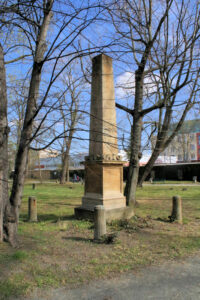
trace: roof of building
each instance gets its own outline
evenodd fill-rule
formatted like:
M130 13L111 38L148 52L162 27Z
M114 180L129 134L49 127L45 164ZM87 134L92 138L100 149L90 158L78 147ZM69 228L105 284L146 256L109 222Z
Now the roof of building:
M200 119L192 119L194 120L190 120L184 121L184 122L180 130L179 129L179 133L185 134L188 133L196 133L200 132ZM171 125L171 129L174 129L177 124L177 123Z

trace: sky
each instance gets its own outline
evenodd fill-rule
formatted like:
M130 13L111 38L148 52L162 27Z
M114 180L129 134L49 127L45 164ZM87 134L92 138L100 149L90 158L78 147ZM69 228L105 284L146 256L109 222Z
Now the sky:
M67 72L72 67L74 77L80 77L81 72L81 65L79 60L70 61L76 54L77 49L90 48L91 55L83 58L83 67L90 75L91 71L91 59L95 54L93 49L94 45L100 46L104 44L112 43L117 36L114 28L111 23L106 22L109 16L105 12L99 16L94 25L86 27L79 36L75 38L77 32L80 28L79 26L85 26L86 22L82 18L87 16L87 23L92 18L99 8L91 9L88 15L84 11L79 14L77 18L72 20L60 34L54 45L54 51L49 56L48 62L44 65L40 90L39 103L43 99L48 85L51 80L52 71L55 65L55 57L60 53L63 57L57 63L54 75L54 78L64 66ZM115 84L115 90L116 102L133 107L134 103L134 73L137 68L127 39L118 39L115 44L103 50L107 54L113 58L113 64ZM6 65L9 101L20 98L20 93L27 96L27 89L29 85L30 76L32 68L32 57L28 57L18 62ZM52 43L55 38L58 31L65 24L64 22L69 21L70 13L76 9L71 5L65 10L68 1L58 1L54 7L54 11L53 22L50 27L47 38L48 42L47 49L50 49ZM21 32L13 30L8 35L7 40L4 35L5 57L5 62L18 56L32 53L25 47L21 47L22 43L28 46L28 42ZM81 131L77 131L75 137L72 147L72 153L77 153L80 151L87 151L88 147L89 118L87 117L84 124L80 124ZM122 147L122 141L124 136L126 148L128 143L130 134L130 123L127 117L127 114L117 109L117 114L119 141L119 147ZM48 94L45 107L38 116L38 120L41 119L49 107L56 98L56 93L60 93L65 90L65 86L61 80L61 76L52 86ZM89 116L90 98L90 84L86 84L80 88L81 105L80 110L86 109L87 116ZM57 119L58 122L55 128L58 133L62 130L62 123L58 112L51 112L45 126ZM146 76L145 80L146 86L145 93L154 93L155 88L152 78ZM9 109L9 123L13 126L16 116L12 101L12 105ZM177 104L187 98L187 90L185 89L177 96ZM148 153L150 148L146 147L150 126L147 130L147 134L143 136L142 143ZM149 106L154 99L154 96L148 97L144 96L144 107ZM157 15L161 13L162 5L158 6L159 1L155 1L154 12ZM150 122L157 118L157 114L153 113L148 115L145 120ZM85 5L86 1L78 1L72 1L76 8L81 4ZM119 27L128 33L126 23L120 22ZM16 88L13 92L13 87L23 86L27 88L19 90L19 95L16 94ZM174 83L177 78L175 71L171 73ZM171 35L169 39L171 43L171 51L176 47L172 45L173 39ZM31 40L31 44L34 46L33 36L36 34L32 31ZM45 132L44 139L49 140L49 134ZM170 19L174 19L175 6ZM176 114L178 117L180 110L177 105ZM55 143L52 147L58 148L59 143ZM175 26L171 21L170 25L175 31ZM73 29L78 25L78 29L72 33ZM12 50L7 51L11 46L15 46ZM27 78L24 85L22 78ZM137 57L142 56L138 50ZM158 21L154 19L154 27ZM64 12L68 12L67 13L64 19ZM194 116L190 113L189 118ZM94 4L96 1L90 1ZM58 9L61 12L57 13Z

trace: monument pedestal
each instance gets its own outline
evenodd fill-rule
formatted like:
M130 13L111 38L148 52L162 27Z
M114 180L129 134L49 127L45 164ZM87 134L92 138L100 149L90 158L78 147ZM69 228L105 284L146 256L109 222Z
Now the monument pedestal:
M133 208L126 206L126 207L114 209L107 209L105 210L106 222L110 222L114 220L117 220L130 219L134 214ZM82 207L78 207L74 209L76 219L83 220L81 219L89 220L93 221L94 219L94 210L92 210L86 209Z
M109 221L116 219L129 218L133 215L133 211L130 207L126 207L126 200L123 194L123 162L121 161L112 160L108 161L104 160L100 161L94 160L96 161L86 161L85 166L85 194L82 200L82 206L75 209L75 214L76 218L81 219L93 219L94 206L99 205L103 205L105 209L106 216L106 220Z

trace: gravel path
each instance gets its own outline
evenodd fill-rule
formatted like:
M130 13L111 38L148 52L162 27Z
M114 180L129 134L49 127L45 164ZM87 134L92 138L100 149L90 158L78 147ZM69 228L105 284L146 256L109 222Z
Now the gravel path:
M200 253L199 255L188 259L184 261L172 262L165 263L161 266L153 267L155 266L148 267L141 270L135 274L133 273L124 274L118 278L106 280L96 281L78 288L69 290L63 288L50 290L45 292L38 291L28 300L109 300L150 300L148 299L157 300L196 300L200 299Z

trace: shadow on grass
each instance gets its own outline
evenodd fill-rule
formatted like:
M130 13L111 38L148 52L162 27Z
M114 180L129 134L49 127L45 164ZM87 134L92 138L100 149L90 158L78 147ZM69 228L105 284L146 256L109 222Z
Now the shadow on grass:
M50 222L55 223L59 221L75 220L75 216L74 215L60 216L59 216L55 214L38 214L38 222L52 221ZM20 216L20 220L24 222L28 222L28 218L27 214L21 214Z
M161 218L159 217L153 220L158 221L166 223L171 223L170 219L168 218Z
M84 242L89 243L93 242L93 239L78 237L71 236L69 237L62 237L62 239L67 240L77 241L81 241Z
M79 205L76 203L67 203L53 202L48 202L50 203L46 203L50 206L70 206L75 207Z

